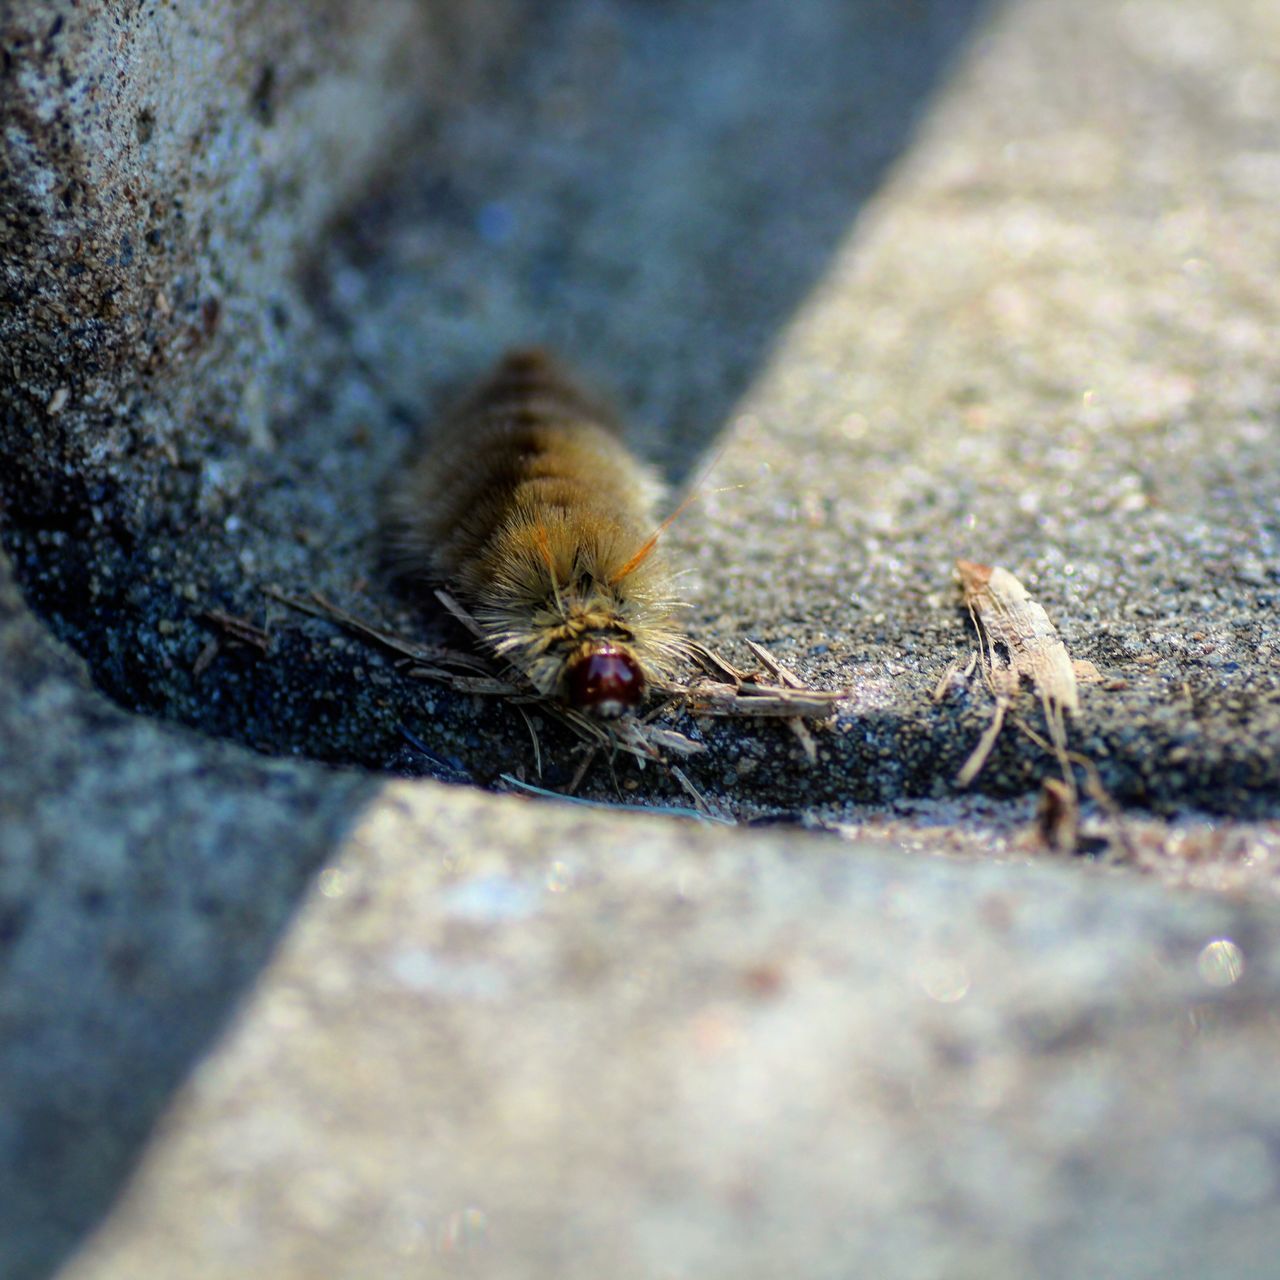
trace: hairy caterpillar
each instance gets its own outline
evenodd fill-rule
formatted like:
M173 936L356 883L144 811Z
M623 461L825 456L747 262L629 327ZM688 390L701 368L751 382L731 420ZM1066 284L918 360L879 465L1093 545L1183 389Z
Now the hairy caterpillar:
M614 719L637 707L649 686L665 684L686 643L674 624L671 575L657 550L653 508L661 487L654 473L626 451L613 416L576 386L549 354L532 349L513 351L445 421L393 492L390 547L402 578L446 584L467 606L492 650L523 671L540 693L600 719Z

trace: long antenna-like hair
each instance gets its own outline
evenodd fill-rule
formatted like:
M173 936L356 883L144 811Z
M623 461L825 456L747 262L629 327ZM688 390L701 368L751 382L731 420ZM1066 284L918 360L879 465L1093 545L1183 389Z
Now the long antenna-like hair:
M665 518L632 556L609 579L609 585L615 585L624 579L643 563L654 550L663 533L692 506L694 502L710 493L717 493L741 488L741 485L732 485L710 490L705 489L706 481L721 459L728 446L726 441L717 450L686 497L672 513Z

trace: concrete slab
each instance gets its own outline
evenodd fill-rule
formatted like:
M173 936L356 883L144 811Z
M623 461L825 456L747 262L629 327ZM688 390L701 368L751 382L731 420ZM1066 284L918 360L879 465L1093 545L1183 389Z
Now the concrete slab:
M539 11L488 5L471 26L427 7L390 5L359 29L328 7L203 6L116 19L91 4L48 20L24 4L4 16L6 348L3 538L33 614L0 582L0 1275L98 1278L238 1274L1126 1276L1270 1276L1277 1232L1275 1036L1280 530L1276 483L1277 15L1264 1L1089 3L642 6L604 1ZM672 531L698 636L733 653L752 635L808 679L852 689L811 765L787 730L683 725L709 743L690 776L721 814L782 824L759 832L489 796L383 772L534 777L525 723L510 709L408 681L379 655L263 595L316 588L376 621L428 636L441 624L390 591L377 570L379 493L423 421L509 340L559 346L629 409L637 445L682 484L718 455L708 494ZM1094 811L1084 845L1114 866L1049 861L1032 821L1037 786L1057 767L1022 735L1007 732L970 798L951 782L991 711L974 680L933 702L936 678L972 646L949 574L957 556L1006 565L1036 592L1074 655L1102 669L1069 733L1125 809L1126 846ZM175 188L188 147L200 175L148 257L132 238L131 176ZM628 805L688 804L673 777L654 768L618 777ZM221 634L210 609L266 624L265 653ZM544 725L551 787L572 773L570 746ZM1122 863L1230 895L1177 894L1125 872ZM607 773L585 792L617 806Z

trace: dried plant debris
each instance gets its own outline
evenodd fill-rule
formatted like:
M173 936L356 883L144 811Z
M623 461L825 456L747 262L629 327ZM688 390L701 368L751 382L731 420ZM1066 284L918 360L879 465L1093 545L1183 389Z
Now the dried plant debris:
M510 774L502 774L499 779L512 791L534 795L551 800L573 804L581 807L616 811L618 806L612 803L590 800L558 792L531 784ZM705 804L697 808L660 805L628 806L639 813L681 818L732 826L737 825L736 821L707 810Z
M748 639L747 645L764 666L768 675L779 681L776 685L764 682L758 673L745 673L714 652L695 642L689 642L690 652L704 669L707 677L688 685L674 685L673 690L685 699L692 713L702 715L794 719L823 718L831 714L838 702L849 695L844 690L828 691L809 687L782 666L764 646Z
M811 689L779 663L763 646L747 642L765 668L763 672L743 672L704 646L691 642L689 649L705 673L690 684L668 679L660 688L664 699L643 717L634 714L606 722L543 694L517 666L483 650L474 653L408 641L367 623L314 592L306 599L268 590L270 597L303 613L331 621L359 639L391 654L406 677L439 682L461 692L505 698L520 710L531 705L568 728L588 748L569 790L572 794L597 756L620 751L644 762L663 763L679 785L693 796L701 813L717 817L672 759L703 753L706 745L654 720L672 707L682 707L694 716L782 719L789 724L813 760L817 751L804 720L828 717L846 693ZM440 589L434 594L453 618L483 645L486 635L466 608L450 594ZM533 720L525 714L539 776L543 752Z
M319 593L313 592L309 598L295 597L267 588L267 596L300 612L333 622L357 638L385 650L398 659L402 669L415 678L438 679L461 691L485 695L517 696L521 691L517 684L489 675L489 667L472 654L439 646L429 646L406 640L372 626L329 601Z
M266 653L270 646L270 638L267 631L246 619L215 609L205 610L201 615L202 620L218 628L226 639L257 649L260 653Z
M1024 678L1047 700L1073 715L1079 710L1076 676L1070 657L1046 611L1010 571L960 560L956 565L966 605L978 628L989 684L997 695L1013 696Z
M1058 852L1073 852L1078 843L1080 818L1078 799L1072 788L1060 779L1048 778L1043 781L1036 816L1037 829L1043 843L1048 849Z
M1039 696L1048 732L1047 739L1019 717L1010 717L1019 730L1058 761L1063 777L1044 782L1037 827L1044 844L1055 851L1073 852L1078 848L1079 802L1074 766L1082 768L1087 793L1112 820L1117 842L1127 850L1129 842L1118 807L1107 791L1092 760L1067 748L1067 716L1079 713L1078 682L1097 683L1102 677L1092 662L1072 660L1046 611L1010 571L960 559L955 566L979 643L978 661L996 702L990 723L957 776L956 785L967 788L980 774L1003 727L1006 715L1025 681ZM960 664L952 663L939 682L934 698L945 696Z
M224 647L247 648L264 655L270 651L270 637L267 631L246 619L215 609L207 609L198 616L201 621L215 628L216 633L204 646L193 664L192 673L197 679L203 675Z
M1040 696L1055 752L1065 752L1065 717L1080 710L1076 676L1070 657L1048 615L1015 576L1007 570L962 560L955 563L965 601L976 629L984 678L996 701L992 721L956 778L958 786L969 786L983 769L1003 726L1005 715L1025 679Z

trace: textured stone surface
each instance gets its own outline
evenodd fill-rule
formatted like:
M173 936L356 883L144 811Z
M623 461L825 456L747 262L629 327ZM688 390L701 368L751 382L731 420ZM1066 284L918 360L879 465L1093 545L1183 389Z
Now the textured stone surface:
M823 6L804 18L773 1L700 7L587 5L540 12L495 92L439 107L428 128L386 152L380 180L352 200L353 159L338 170L333 198L347 197L348 210L327 233L298 211L293 240L260 262L256 238L227 246L236 266L222 309L271 328L271 340L226 347L193 384L199 412L177 420L180 467L156 453L121 460L122 504L162 488L143 528L103 511L104 528L13 517L6 535L22 580L61 634L88 656L98 680L120 700L268 750L382 766L403 756L402 719L441 756L480 781L531 765L524 722L506 711L478 720L470 701L403 681L381 658L266 599L263 588L320 589L364 615L414 632L425 620L391 597L379 575L376 531L381 487L420 423L510 342L547 341L620 396L642 447L679 478L715 437L778 331L825 270L831 253L897 153L978 9L976 3L928 3L897 19L879 6ZM267 624L276 639L265 658L228 644L201 677L192 668L214 634L201 615L214 608ZM792 792L813 790L774 735L772 757ZM287 310L287 331L273 327L276 301Z
M1092 659L1116 689L1089 688L1075 739L1126 803L1269 816L1280 786L1280 652L1271 626L1276 590L1274 299L1256 283L1274 275L1274 14L1266 5L1202 8L1013 6L999 35L977 46L917 138L911 128L976 18L970 5L792 7L762 2L750 6L569 5L536 23L493 94L439 106L433 127L389 151L380 182L360 190L358 151L328 193L347 213L328 235L300 201L294 240L259 261L256 241L229 241L225 311L271 325L270 289L287 302L288 332L225 349L192 384L202 405L174 419L180 466L145 451L119 461L117 495L54 522L14 521L6 535L27 588L118 699L272 751L492 779L533 764L520 717L400 678L379 655L268 600L263 588L319 589L366 617L418 634L429 622L393 598L379 575L376 530L381 486L421 421L509 341L549 341L621 396L642 447L680 480L722 447L710 494L671 531L699 637L729 650L752 634L813 680L855 689L811 769L787 734L719 728L694 781L730 812L943 796L990 713L978 686L933 703L937 677L971 646L950 576L958 556L1002 563L1046 604L1076 657ZM1042 752L1009 732L978 786L1001 795L1033 790L1047 767ZM211 608L247 616L275 633L268 655L228 645L197 675ZM573 775L566 742L549 730L552 786ZM143 532L114 515L162 487ZM673 800L680 788L651 770L636 797ZM406 753L401 723L427 743L446 769Z
M548 340L621 395L643 447L679 480L724 443L708 496L673 529L698 635L730 648L751 633L805 675L854 687L810 769L786 730L715 727L693 777L720 810L827 827L750 832L524 801L275 759L113 707L0 580L0 1276L112 1280L173 1274L509 1275L1271 1276L1277 1235L1277 716L1276 269L1277 12L1264 0L968 5L717 3L693 7L615 2L570 4L519 22L507 9L380 6L358 25L329 6L176 6L115 19L95 5L5 9L5 137L5 342L0 482L17 583L119 701L262 749L487 779L532 765L519 716L405 681L376 654L264 599L263 586L312 587L406 631L428 626L376 574L377 492L422 418L508 341ZM949 781L989 711L976 684L933 704L935 677L969 645L948 576L957 555L1004 563L1037 591L1073 651L1105 669L1072 733L1122 800L1232 814L1164 822L1130 809L1127 853L1092 813L1086 847L1228 895L1176 893L1113 868L1047 863L1031 822L1043 757L1010 732L982 782L1017 799L954 796ZM130 174L176 188L188 167L200 176L152 257L120 263ZM619 770L629 803L689 803L665 772ZM270 625L266 654L221 638L211 607ZM71 220L103 231L81 275L60 274ZM544 725L550 785L574 763ZM35 166L29 140L65 138L76 147ZM94 180L59 213L57 176ZM147 368L147 344L162 335L179 354ZM167 103L142 141L137 111ZM441 757L417 755L401 724Z
M717 476L746 488L712 498L711 537L692 548L718 628L733 624L775 642L801 672L855 684L854 702L830 743L832 771L888 798L953 775L958 726L967 749L978 729L965 712L988 704L980 688L933 711L928 698L948 659L971 645L949 578L956 557L1003 565L1017 574L1048 609L1074 657L1091 659L1119 689L1086 685L1074 742L1098 761L1113 792L1133 802L1274 815L1280 791L1280 639L1274 628L1280 572L1275 292L1258 285L1280 271L1276 134L1280 13L1270 5L1098 5L1016 4L955 78L902 165L868 209L742 403ZM1045 763L1013 734L994 757L985 786L1023 786Z
M216 534L248 479L295 489L296 470L262 477L251 460L275 456L277 431L295 431L327 374L321 363L299 361L313 320L305 296L306 264L341 211L376 186L400 144L449 103L468 96L516 38L515 5L501 0L454 6L391 0L366 10L339 3L278 4L239 0L135 6L61 2L8 4L0 18L3 160L0 166L0 350L0 499L20 574L62 634L89 656L99 681L130 707L165 709L175 660L186 676L202 642L189 616L228 600L246 575L237 551ZM189 721L220 700L187 681ZM313 702L304 699L297 720L319 719Z
M1273 1072L1256 1070L1276 1053L1280 908L1176 897L1108 874L939 860L810 836L754 835L598 814L396 783L366 809L342 853L321 874L300 921L219 1053L194 1075L112 1223L66 1276L81 1280L166 1277L179 1255L188 1276L332 1276L805 1277L1263 1277L1271 1274L1280 1213L1275 1147L1280 1101Z
M55 646L18 600L6 566L0 565L0 945L0 1276L39 1275L104 1211L168 1094L208 1045L269 953L312 872L343 834L349 814L374 787L368 779L254 758L235 748L131 718L89 688L79 662Z
M4 450L22 465L22 484L8 484L8 500L49 517L51 457L60 459L86 489L95 483L118 502L121 483L143 487L148 459L167 453L172 465L206 447L205 434L220 415L214 403L202 422L189 401L175 415L163 412L193 378L238 342L267 347L260 325L300 233L318 226L367 171L378 144L370 125L384 122L406 90L392 68L418 37L412 4L382 6L378 24L356 41L341 6L295 7L233 3L125 8L94 3L8 6L3 20L5 162L2 187L5 305L0 336L7 359ZM140 512L110 510L113 521L139 523Z

